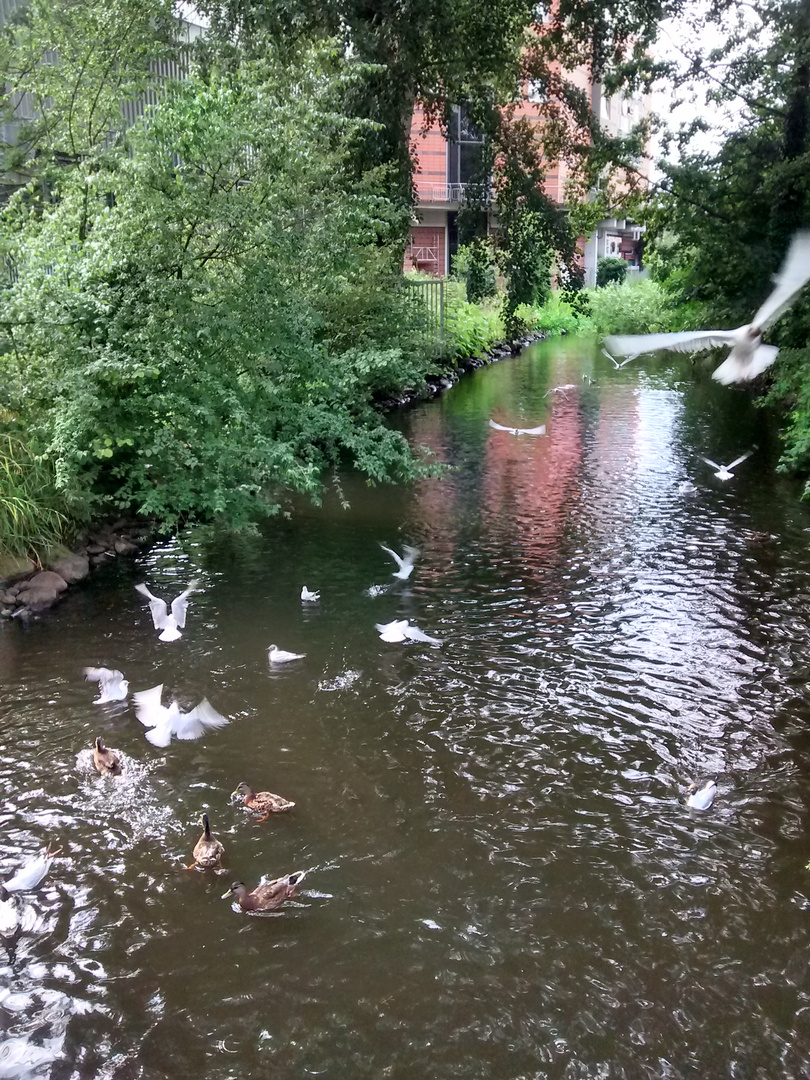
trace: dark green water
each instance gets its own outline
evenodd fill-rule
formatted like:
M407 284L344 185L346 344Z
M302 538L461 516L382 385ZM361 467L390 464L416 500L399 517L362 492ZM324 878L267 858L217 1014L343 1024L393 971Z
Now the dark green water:
M213 543L194 533L99 572L47 618L0 624L0 870L4 877L49 839L64 845L45 887L26 899L41 916L40 930L0 948L0 1078L379 1078L515 1080L793 1078L810 1076L810 763L808 515L793 485L776 477L767 418L742 391L721 388L687 362L636 361L618 373L588 342L547 343L466 378L442 399L400 418L414 440L458 468L443 479L407 489L371 489L346 476L349 511L331 494L322 509L303 509L249 541ZM122 668L136 691L163 682L186 708L206 696L232 723L199 741L152 748L130 705L98 707L80 669L87 664ZM233 878L258 879L308 869L299 903L270 918L248 918L219 897ZM194 577L201 579L181 642L158 643L136 581L170 599ZM296 800L295 811L259 824L227 798L240 779ZM227 877L185 870L204 809L226 846ZM381 543L418 545L423 553L409 584L370 598L368 587L394 581ZM96 733L126 755L127 775L101 781L86 766ZM406 616L443 646L383 644L373 624ZM716 775L719 791L710 813L690 813L678 799L689 779ZM754 444L759 448L725 485L699 457L728 462ZM297 665L271 672L264 653L270 642L308 655ZM505 424L549 426L542 439L491 430L489 417ZM302 608L301 585L323 592L320 605Z

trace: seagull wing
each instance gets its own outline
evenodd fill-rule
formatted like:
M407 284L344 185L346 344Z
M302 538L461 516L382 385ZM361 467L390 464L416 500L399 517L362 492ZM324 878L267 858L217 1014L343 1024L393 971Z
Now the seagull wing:
M721 471L724 467L715 462L710 459L701 456L701 460L712 467L719 471Z
M518 434L537 435L544 435L546 432L546 425L542 425L527 429L517 429Z
M116 669L96 668L83 668L86 680L99 682L100 697L105 700L120 700L126 697L123 687L124 677L121 671Z
M420 550L414 547L405 544L403 548L404 552L404 556L402 560L402 566L413 566L420 554Z
M197 588L198 583L195 579L189 585L186 590L176 597L172 602L171 607L171 611L176 623L179 628L184 628L188 603L188 598Z
M621 366L618 361L614 358L608 350L602 347L601 351L614 365L617 369Z
M207 730L219 728L227 724L229 719L219 714L205 698L200 704L187 713L178 712L173 718L172 725L173 734L179 739L192 740L201 737Z
M164 723L169 710L161 704L163 684L143 691L136 692L132 695L138 720L146 727L154 727Z
M150 611L153 619L153 624L156 629L162 629L166 626L168 618L168 607L165 601L153 595L144 583L135 585L135 590L148 598Z
M38 886L47 874L53 857L49 855L44 851L41 856L29 862L9 880L2 883L7 892L18 892L32 890Z
M407 623L403 629L404 634L408 639L437 645L441 644L440 640L430 636L421 631L418 627Z
M799 231L794 237L781 269L774 277L774 289L754 316L751 324L761 330L777 320L788 307L810 278L810 231Z
M394 551L381 543L380 547L394 559L401 570L403 568L404 560Z
M706 330L708 331L689 331L639 335L611 336L604 338L611 350L623 356L633 356L665 349L681 352L694 352L721 346L734 344L740 331Z
M489 426L495 430L506 431L510 432L514 430L513 428L509 428L502 425L491 419L489 421Z
M754 450L749 450L729 464L726 468L730 471L731 470L751 456Z
M146 732L145 736L148 741L157 747L164 748L170 745L172 734L172 718L168 710L166 710L166 716L159 721Z
M374 624L383 641L399 643L405 640L405 628L407 625L407 620L396 620L386 624Z

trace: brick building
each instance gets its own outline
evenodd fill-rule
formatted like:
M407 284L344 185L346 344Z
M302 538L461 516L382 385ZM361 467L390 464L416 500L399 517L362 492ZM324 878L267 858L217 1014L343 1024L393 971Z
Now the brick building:
M467 185L477 179L476 167L482 143L479 133L467 122L463 108L455 108L446 136L435 122L425 128L423 111L417 107L412 118L411 139L416 149L417 167L415 177L417 206L406 252L405 269L417 269L438 277L450 273L452 257L458 248L457 219ZM641 228L629 220L608 218L598 225L591 236L580 238L586 285L594 285L598 259L610 255L623 257L634 272L641 268ZM647 102L641 97L605 97L599 85L592 84L584 68L568 77L589 95L592 110L604 128L612 134L626 134L647 112ZM549 163L545 184L546 194L555 201L564 204L567 173L565 162ZM532 116L541 124L540 100L529 83L517 113ZM497 206L487 212L487 231L492 234L498 230Z

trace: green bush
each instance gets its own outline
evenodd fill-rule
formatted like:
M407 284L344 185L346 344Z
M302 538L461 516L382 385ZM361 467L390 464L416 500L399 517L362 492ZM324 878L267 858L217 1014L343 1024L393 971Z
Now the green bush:
M622 257L603 257L597 261L596 287L601 288L613 282L623 283L626 279L627 269L628 264Z
M486 298L494 295L496 291L495 264L491 245L485 239L479 238L472 241L468 246L469 254L467 262L466 287L466 295L468 303L477 303Z
M577 312L572 304L564 299L559 293L554 293L542 306L521 305L516 310L516 316L520 319L530 332L542 332L547 335L566 333L587 332L590 328L590 323L587 317Z
M668 331L678 322L677 307L673 297L662 285L649 279L641 279L623 284L613 282L601 288L588 290L588 299L590 303L592 328L599 334L626 334Z
M448 338L449 352L456 357L479 356L494 344L504 339L504 328L500 302L494 302L486 306L471 304L462 298L460 286L449 283L447 287L445 309L445 325Z

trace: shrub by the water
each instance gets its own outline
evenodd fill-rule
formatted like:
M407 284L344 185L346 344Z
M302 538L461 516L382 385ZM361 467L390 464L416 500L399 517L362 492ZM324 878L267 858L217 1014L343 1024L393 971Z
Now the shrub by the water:
M610 256L601 258L597 262L596 286L599 288L603 287L610 283L614 282L623 283L626 279L628 263L622 258Z

